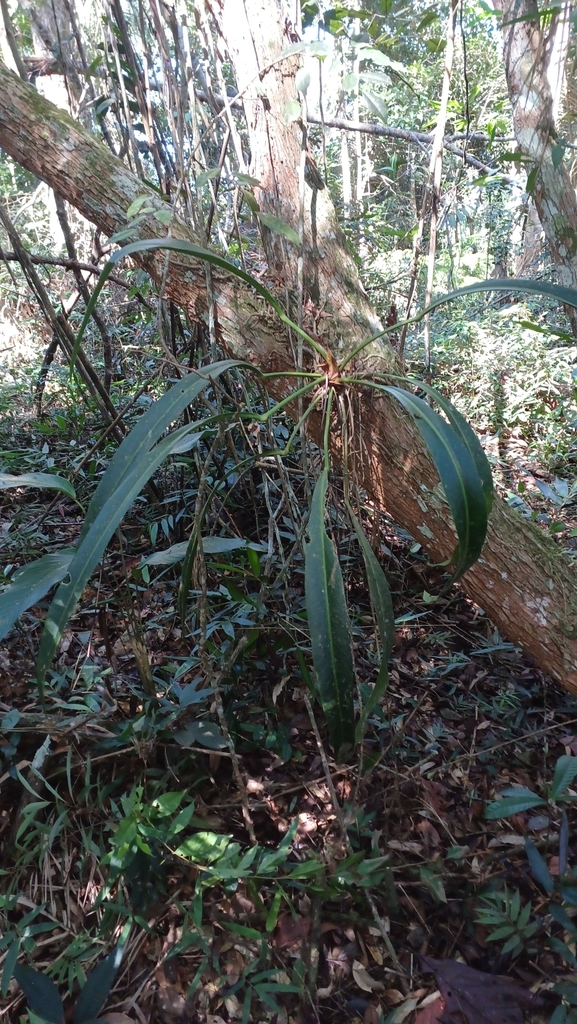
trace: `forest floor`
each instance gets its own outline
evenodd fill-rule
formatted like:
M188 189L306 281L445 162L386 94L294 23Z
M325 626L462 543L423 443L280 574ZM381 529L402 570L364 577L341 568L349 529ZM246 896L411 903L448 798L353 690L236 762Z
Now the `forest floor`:
M387 694L369 721L361 753L350 765L332 761L320 710L310 699L287 616L302 608L302 567L297 564L271 602L275 608L237 659L219 658L233 635L253 625L247 564L218 554L207 558L205 588L221 609L209 654L221 672L214 692L176 612L177 577L172 566L153 577L142 573L143 555L151 552L151 529L139 510L127 520L67 629L42 707L33 678L45 604L29 611L0 647L0 955L3 974L0 1020L25 1020L25 998L11 975L18 955L52 979L74 1024L98 1017L103 1003L92 989L88 1015L77 998L88 974L116 944L124 955L112 982L100 985L110 1024L137 1022L224 1024L231 1022L409 1024L520 1024L524 1019L565 1024L577 1016L577 788L577 700L547 679L456 589L430 605L422 594L438 592L441 576L393 523L364 505L363 515L391 582L398 625ZM75 541L82 519L69 498L21 490L1 492L0 515L7 561L17 564ZM346 556L356 664L361 695L374 681L376 660L368 636L372 615L360 564L340 526ZM1 439L10 473L38 467L45 442L56 455L57 436L12 420ZM30 1020L62 1021L62 1011L37 976ZM232 514L236 531L246 537L256 511L246 490ZM504 817L490 816L494 797L508 786L521 787ZM523 496L539 515L548 515L542 492ZM236 751L233 756L222 735L219 701ZM565 515L564 528L569 547L577 522Z

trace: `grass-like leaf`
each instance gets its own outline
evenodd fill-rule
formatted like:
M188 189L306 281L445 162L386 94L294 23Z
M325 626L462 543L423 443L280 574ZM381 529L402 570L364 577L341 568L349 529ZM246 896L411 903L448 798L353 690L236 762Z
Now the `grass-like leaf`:
M543 888L548 893L554 892L554 882L547 865L541 854L535 845L529 838L525 838L525 847L530 868L534 878Z
M238 363L229 360L206 367L200 374L196 372L177 384L145 413L121 444L110 463L90 503L76 552L68 568L70 580L59 587L49 610L40 644L37 662L37 679L41 694L46 676L66 624L91 573L101 557L110 538L130 506L155 471L178 446L184 436L200 429L197 440L201 437L204 423L186 425L151 447L190 402L210 383L211 379Z
M406 390L388 385L376 385L381 389L394 396L412 416L436 466L452 515L458 538L458 543L451 560L455 563L455 569L445 588L458 580L479 557L485 540L488 520L487 500L484 485L478 471L476 459L454 428L419 398Z
M520 278L509 278L503 279L493 278L465 286L435 298L429 305L421 309L413 316L392 326L384 329L368 338L347 355L340 365L341 371L348 365L365 349L375 341L394 330L420 322L424 317L439 307L462 297L478 293L500 291L505 291L510 293L521 292L545 296L556 299L566 305L577 307L577 289L550 283Z
M556 800L563 796L568 787L572 784L577 774L577 757L570 755L562 755L557 760L550 794L552 799Z
M4 638L22 613L42 600L52 587L63 580L68 571L68 567L74 555L73 549L62 549L61 551L49 554L23 567L15 573L12 579L0 595L0 641Z
M462 287L435 299L424 309L419 313L419 318L442 305L464 296L485 292L502 291L511 293L522 292L554 298L566 305L577 307L577 289L547 282L520 278L493 278Z
M349 634L349 626L342 575L335 547L325 531L324 520L328 474L325 468L317 481L313 495L308 529L310 541L305 548L305 596L313 659L317 680L317 688L329 730L330 738L338 760L352 749L355 739L353 694L354 690L354 676Z
M361 549L365 566L370 595L375 617L381 646L382 658L378 676L369 698L363 708L356 730L356 743L361 742L367 719L386 691L389 681L387 664L393 647L395 635L395 624L393 604L389 585L384 572L348 502L347 509Z
M225 360L211 364L199 371L195 371L174 385L143 414L117 449L93 496L87 511L80 538L86 535L98 515L115 491L119 480L124 479L132 467L138 473L135 464L152 446L165 431L212 381L225 371L234 367L249 365L235 360Z
M72 484L66 479L55 474L37 472L25 473L27 474L15 475L4 473L0 473L0 490L12 488L25 487L43 489L53 489L61 492L74 499L75 497L75 490Z
M117 483L116 489L91 524L89 529L81 539L79 546L69 566L69 582L61 584L50 606L40 644L36 666L38 684L42 694L46 676L64 629L91 574L101 557L112 535L122 520L126 512L152 475L173 451L184 432L192 430L195 425L186 425L155 446L152 451L145 450L125 478Z

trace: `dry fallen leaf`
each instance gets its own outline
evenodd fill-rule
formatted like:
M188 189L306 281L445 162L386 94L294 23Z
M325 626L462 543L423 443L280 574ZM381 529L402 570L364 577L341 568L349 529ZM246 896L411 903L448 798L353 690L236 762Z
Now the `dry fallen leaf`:
M437 997L426 1005L418 1009L414 1020L413 1024L442 1024L443 1016L446 1006L445 1002L439 994Z
M275 945L280 949L288 947L306 938L310 930L311 918L308 916L294 918L289 914L283 914L278 919L277 926L275 932Z
M371 977L360 961L354 960L352 967L353 977L358 986L364 991L369 992L381 991L384 987L383 983L376 980Z
M388 840L387 845L390 848L400 852L404 852L419 855L423 853L423 844L415 841L406 841Z
M512 979L487 974L450 959L437 960L421 955L420 959L425 969L435 974L442 997L446 1005L440 1021L444 1024L523 1024L523 1009L537 1009L543 1001Z
M156 993L155 1006L156 1013L155 1020L158 1024L177 1024L183 1017L186 1007L186 1001L184 995L175 988L170 986L165 988L159 988Z
M100 1024L135 1024L135 1020L122 1012L111 1012L100 1018L98 1018Z
M407 1017L411 1014L418 1004L419 1000L416 998L409 997L399 1004L395 1012L394 1017L395 1024L403 1024Z
M363 1024L377 1024L382 1015L377 1007L371 1004L370 1003L365 1012L363 1018Z

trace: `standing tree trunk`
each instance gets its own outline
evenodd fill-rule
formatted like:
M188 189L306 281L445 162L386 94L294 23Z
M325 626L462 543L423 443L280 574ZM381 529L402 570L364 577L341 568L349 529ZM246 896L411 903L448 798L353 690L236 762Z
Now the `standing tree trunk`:
M533 163L535 178L532 190L532 197L557 270L559 283L577 289L577 199L563 156L563 151L557 144L553 97L547 73L548 50L540 23L540 16L536 0L493 0L495 8L502 11L505 73L512 107L515 136L522 151ZM575 336L577 337L577 309L568 307L567 312Z
M533 655L540 667L572 692L577 692L577 594L568 562L553 541L502 503L496 500L482 557L463 579L463 590L488 613L501 632ZM108 235L126 225L126 210L137 197L146 195L150 209L168 209L156 192L138 180L103 144L0 64L0 146L27 169L50 184ZM359 391L354 401L355 472L360 483L393 518L423 544L437 563L451 556L456 541L446 502L439 488L436 472L420 441L416 428L389 400ZM211 269L220 340L232 355L252 362L263 371L286 371L294 368L287 332L250 288L220 269ZM162 250L135 255L135 260L158 282L165 282L165 293L198 321L204 321L207 310L205 266L191 258L173 254L165 277L167 257ZM331 331L341 330L343 352L359 333L364 337L374 317L355 277L343 278L350 271L343 258L335 267L334 281L325 258L317 281L335 303L346 303L347 318L344 324L333 323ZM159 223L152 214L133 227L128 241L159 235ZM394 354L382 346L373 349L370 357L379 370L394 367ZM175 217L172 223L172 236L198 242L190 227ZM358 295L359 330L355 330L355 291ZM289 156L280 148L276 159L289 165ZM289 392L287 381L276 385L276 394ZM318 243L321 252L331 239L319 234Z

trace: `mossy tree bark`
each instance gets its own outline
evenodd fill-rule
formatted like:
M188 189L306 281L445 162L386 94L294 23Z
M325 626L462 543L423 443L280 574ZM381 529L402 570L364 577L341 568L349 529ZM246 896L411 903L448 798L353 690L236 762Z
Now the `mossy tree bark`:
M569 561L553 542L501 502L496 502L482 559L463 577L463 590L484 609L504 635L532 654L540 667L568 689L577 692L577 594ZM0 64L0 148L56 190L108 236L126 225L126 210L137 197L146 194L151 209L167 208L155 192L142 183L97 139ZM353 396L354 470L359 482L380 506L387 508L395 520L419 540L437 563L449 557L455 545L455 535L433 466L412 423L391 402L365 389ZM228 352L266 371L285 371L294 369L291 340L273 312L246 286L222 270L212 269L213 291L217 309L219 339ZM328 318L340 355L369 334L376 321L358 281L354 264L339 240L334 264L328 239L318 236L318 244L326 247L319 287L328 291L307 311L307 325L325 328ZM193 259L157 251L135 255L135 259L158 283L165 281L165 293L198 321L207 322L206 275L204 265ZM393 351L380 345L364 355L363 368L394 369ZM133 228L130 241L165 233L152 214ZM199 242L189 226L175 217L171 229L173 237ZM342 282L349 315L336 320ZM276 383L274 394L288 393L288 382ZM339 443L335 433L335 456L339 457ZM358 313L355 317L355 291L358 297ZM336 275L331 293L332 268ZM307 203L313 198L309 188Z

